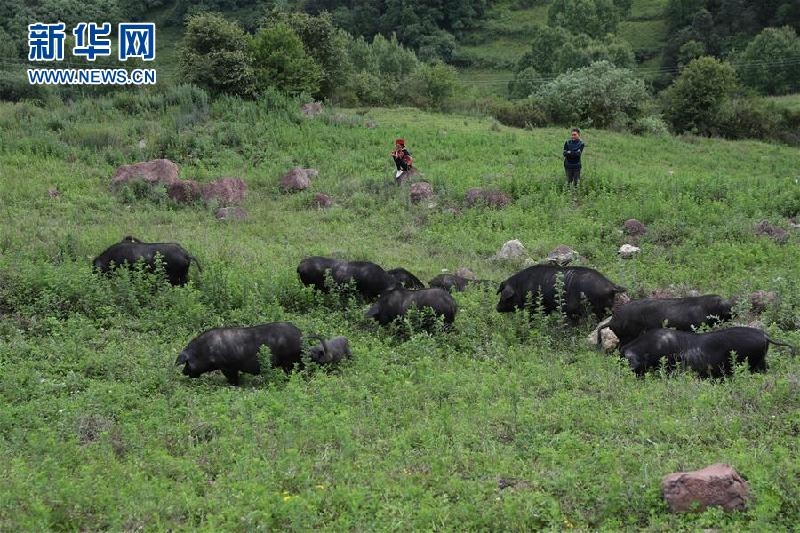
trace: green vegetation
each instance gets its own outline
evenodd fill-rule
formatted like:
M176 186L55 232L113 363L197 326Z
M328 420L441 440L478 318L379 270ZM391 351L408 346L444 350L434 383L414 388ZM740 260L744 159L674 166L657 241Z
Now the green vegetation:
M787 219L800 214L796 147L681 137L644 137L587 129L584 181L575 195L565 188L560 155L565 129L512 130L483 117L433 114L411 109L329 109L314 120L300 117L298 102L267 90L254 102L226 96L213 100L194 86L176 86L164 91L131 91L61 104L7 103L0 105L0 458L4 465L0 504L0 530L257 530L502 529L790 530L800 521L800 456L796 445L800 422L800 362L779 349L770 350L768 373L752 375L740 368L728 381L697 380L690 372L636 379L617 357L602 354L584 345L591 323L572 329L551 318L500 315L492 290L456 294L460 309L453 331L435 335L378 328L363 317L364 306L314 294L298 282L294 268L304 255L333 254L407 268L426 281L445 268L470 267L479 277L500 281L523 266L490 259L504 241L517 237L537 260L559 244L569 244L591 265L639 296L664 287L743 296L756 289L775 290L781 297L760 318L771 335L800 345L800 247ZM335 371L268 372L232 389L218 373L188 381L172 363L181 349L205 328L290 320L306 332L348 336L355 358ZM248 182L247 220L220 222L208 207L175 205L164 195L116 198L108 190L116 165L165 156L180 164L182 177L202 181L237 175ZM746 477L755 496L747 512L670 515L658 491L664 473L727 461ZM203 271L190 270L190 285L177 289L139 271L102 279L91 274L91 258L128 233L149 241L178 241L201 260ZM405 136L420 170L438 193L434 202L409 203L407 186L395 187L389 152L393 137ZM498 187L514 199L507 209L464 208L463 193L474 186ZM320 169L311 191L282 195L276 185L281 174L296 164ZM618 259L622 222L633 216L649 226L638 258ZM753 232L762 219L793 232L784 246ZM327 211L308 207L314 192L328 192L337 204Z

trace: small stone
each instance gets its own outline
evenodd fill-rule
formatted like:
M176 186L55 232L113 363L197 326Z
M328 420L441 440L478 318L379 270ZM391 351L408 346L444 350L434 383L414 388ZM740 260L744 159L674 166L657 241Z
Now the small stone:
M573 249L565 245L558 245L555 249L548 254L546 258L547 262L563 266L567 265L578 258L579 254Z
M504 260L516 259L524 256L526 252L524 245L520 241L515 239L516 240L510 240L503 244L499 252L495 256L497 259Z
M310 204L314 207L323 209L330 208L333 204L333 199L329 196L325 194L321 193L316 193Z
M641 251L639 247L629 244L624 244L618 249L618 254L623 258L627 259L632 257Z

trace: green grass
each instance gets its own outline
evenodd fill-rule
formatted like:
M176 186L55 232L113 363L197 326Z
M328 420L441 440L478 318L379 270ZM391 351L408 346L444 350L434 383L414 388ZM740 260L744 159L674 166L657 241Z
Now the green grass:
M767 101L771 102L779 106L795 112L800 111L800 94L794 94L790 95L787 95L775 97L766 97Z
M666 22L661 19L655 20L632 20L621 22L618 32L620 37L630 43L634 52L643 51L653 51L660 52L668 36Z
M453 331L433 336L418 332L401 338L366 321L360 304L346 307L300 286L295 265L308 254L333 254L407 268L426 281L442 271L468 266L480 277L500 281L522 267L491 259L505 240L520 238L535 261L559 244L571 245L593 266L637 295L671 285L734 296L758 289L776 289L783 299L761 318L772 336L798 344L800 251L796 229L785 246L752 233L762 218L788 229L788 217L800 214L796 148L716 139L637 137L588 129L583 185L576 195L565 189L559 151L568 132L558 129L520 130L501 127L490 119L425 113L412 109L341 109L311 120L298 116L299 103L272 97L258 104L229 99L210 102L195 90L175 87L166 97L120 95L40 108L28 103L0 105L0 446L4 482L0 494L0 530L178 530L647 529L788 530L800 521L797 434L800 424L800 363L777 348L769 352L769 372L754 376L741 369L726 382L700 381L688 372L639 380L615 357L597 353L583 343L590 324L566 329L555 320L498 314L494 290L456 294L460 309ZM189 381L172 363L182 348L205 328L289 319L304 331L349 336L355 358L336 370L245 377L241 388L228 387L219 373ZM247 220L218 222L209 207L179 207L162 198L124 203L107 188L115 166L161 156L179 163L182 177L201 181L236 175L248 182ZM671 515L658 492L663 474L726 461L747 478L755 498L747 512ZM141 273L100 280L90 272L91 258L127 233L149 241L179 241L203 263L186 288L171 288ZM410 204L406 187L395 188L389 153L394 137L404 135L421 171L438 193L434 202ZM474 186L498 187L514 198L505 210L466 209L461 199ZM640 258L618 259L622 222L633 216L649 226ZM320 169L311 191L285 196L276 187L281 174L296 164ZM328 211L307 208L315 191L331 194L338 205ZM46 191L54 186L62 195L52 200Z

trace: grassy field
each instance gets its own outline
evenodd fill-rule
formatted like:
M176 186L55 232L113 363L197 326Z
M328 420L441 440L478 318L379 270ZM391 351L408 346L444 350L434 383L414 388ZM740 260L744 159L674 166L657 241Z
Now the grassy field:
M520 239L535 262L559 244L571 245L591 265L638 296L663 288L744 296L757 289L778 291L780 299L759 318L772 336L800 345L800 246L788 219L800 215L798 149L767 144L692 138L650 138L587 130L584 179L577 194L565 189L560 151L568 132L559 129L515 130L485 118L431 114L411 109L329 109L315 120L300 117L297 103L267 95L260 103L208 99L200 91L178 86L165 94L132 92L63 104L0 104L0 459L4 465L0 495L1 530L412 530L649 529L791 530L800 520L800 363L778 348L770 352L768 373L752 375L741 368L727 381L699 380L687 372L636 379L615 355L604 355L584 345L591 323L566 328L558 319L498 314L493 290L460 293L454 330L436 335L379 328L364 318L365 305L313 294L298 282L294 268L308 254L331 254L408 268L425 281L444 270L467 266L482 278L500 281L524 265L491 259L506 240ZM229 387L217 372L189 381L173 363L181 349L205 328L277 321L290 320L305 332L349 336L355 358L337 369L245 376L241 388ZM203 181L235 175L248 182L247 220L218 222L210 206L178 206L157 191L143 198L116 197L109 193L109 179L118 165L165 156L180 165L182 177ZM728 462L747 478L755 498L746 512L671 515L659 494L660 479L669 472L703 467L715 462ZM176 289L141 273L101 279L91 273L91 258L128 233L148 241L177 241L199 258L204 271L190 270L190 285ZM404 136L436 198L416 205L408 201L408 187L395 187L389 154L395 136ZM278 192L279 176L297 164L320 169L311 190L291 196ZM465 208L464 191L475 186L500 188L514 199L506 209ZM618 258L623 220L634 217L648 225L639 258ZM784 245L753 232L762 219L792 232ZM325 211L307 207L316 192L331 194L337 205Z

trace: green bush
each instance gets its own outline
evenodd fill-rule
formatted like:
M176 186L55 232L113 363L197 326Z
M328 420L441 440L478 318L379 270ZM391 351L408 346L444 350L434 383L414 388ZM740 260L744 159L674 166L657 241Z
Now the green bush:
M677 133L687 132L705 135L709 135L720 129L720 112L724 104L737 89L736 75L733 67L710 56L705 56L689 63L664 93L664 116Z
M40 85L33 85L29 83L24 71L20 70L17 72L9 71L0 69L0 100L5 101L18 102L22 100L30 100L43 98L48 90Z
M313 95L318 93L323 75L322 69L306 52L300 39L288 24L279 22L267 27L262 27L251 41L251 51L253 58L253 66L257 89L271 86L290 95L308 94Z
M742 53L735 60L734 65L742 83L757 90L763 94L772 95L782 95L800 91L800 38L792 27L785 26L781 28L766 28L750 42Z
M421 108L431 108L436 109L441 108L445 101L454 95L457 86L458 78L456 71L453 67L438 62L433 64L421 64L408 79L398 81L397 91L403 101Z
M248 97L254 95L254 76L247 35L237 24L230 22L218 14L205 13L193 16L188 20L184 39L184 44L180 52L180 61L181 69L187 80L215 94L225 93Z
M653 102L642 80L635 77L630 70L616 67L606 61L600 61L589 66L560 76L537 91L536 96L552 122L563 125L580 124L602 127L616 126L621 127L646 115L653 106Z
M494 118L504 125L520 128L543 127L547 122L547 117L546 113L538 101L532 97L527 99L511 102L504 100L495 100L492 105L489 111Z

